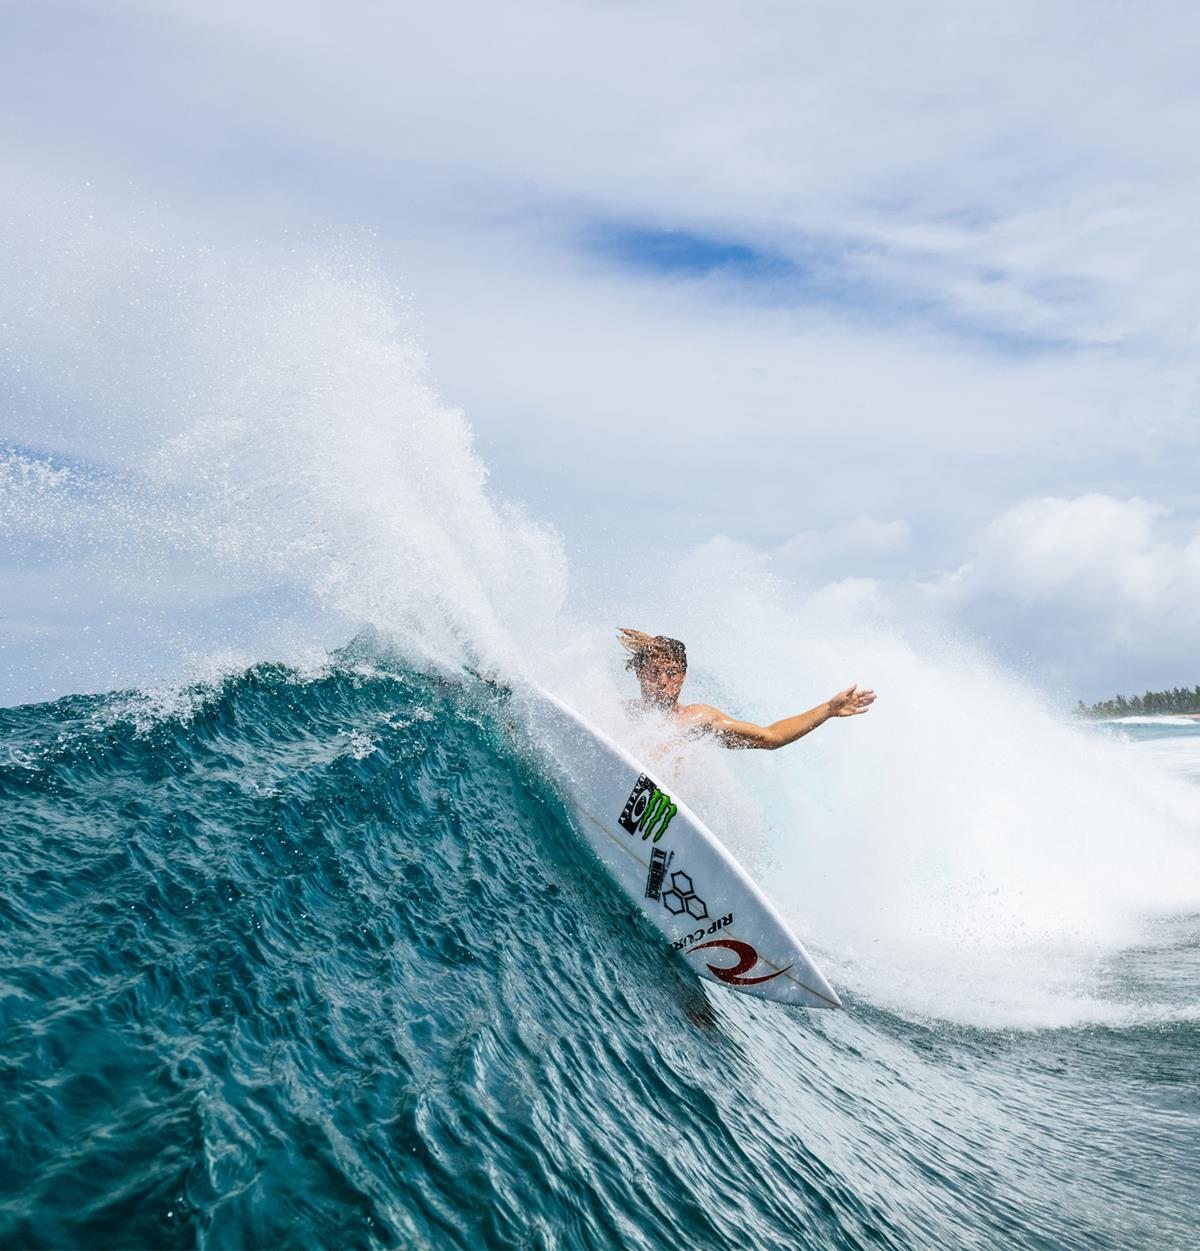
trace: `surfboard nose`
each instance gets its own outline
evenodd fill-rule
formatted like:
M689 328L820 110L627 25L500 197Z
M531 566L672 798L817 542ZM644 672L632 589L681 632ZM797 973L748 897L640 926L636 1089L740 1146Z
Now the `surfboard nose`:
M844 1010L844 1005L836 992L826 984L821 990L815 987L805 989L797 994L794 1001L806 1007L815 1008Z
M803 967L798 961L794 971L796 975L793 982L793 989L796 993L793 1000L809 1007L836 1009L843 1009L844 1006L838 994L827 981L821 972L805 953L805 962Z

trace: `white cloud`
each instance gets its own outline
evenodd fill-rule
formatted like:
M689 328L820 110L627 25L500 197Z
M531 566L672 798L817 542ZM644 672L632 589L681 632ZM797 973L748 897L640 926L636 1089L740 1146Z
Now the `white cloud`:
M1041 671L1078 686L1115 690L1134 685L1194 685L1200 676L1200 519L1175 518L1168 509L1137 499L1124 500L1093 494L1072 499L1036 498L1011 507L982 531L968 564L929 588L931 597L946 612L1011 653L1023 651Z
M719 571L728 579L765 576L795 579L811 587L832 576L840 591L830 597L844 596L848 599L859 600L878 584L872 578L857 576L864 569L892 563L907 550L911 539L910 525L904 520L881 521L860 516L821 530L801 531L775 547L761 547L721 533L694 548L680 568L693 569L710 579Z
M869 517L857 517L824 530L810 530L797 533L780 546L774 555L779 559L807 564L849 560L893 557L905 551L911 543L911 528L905 520L880 521Z
M199 164L211 195L279 198L298 192L323 205L387 207L384 222L449 221L459 234L518 218L553 232L572 211L713 230L804 257L814 237L829 240L852 270L1008 330L1095 344L1142 336L1187 338L1178 316L1192 307L1186 259L1198 255L1192 230L1200 177L1178 154L1187 150L1200 118L1191 55L1200 21L1189 5L1167 5L1152 24L1134 10L1047 9L1028 0L967 10L946 0L864 10L771 4L749 17L735 6L667 0L635 7L526 0L514 8L479 3L391 8L369 4L176 2L167 14L157 1L112 7L81 3L77 38L120 31L126 55L104 59L58 91L92 101L88 112L52 107L17 56L46 46L45 27L13 19L13 91L43 106L16 114L57 146L87 150L103 134L98 169L118 150L139 177L193 181Z
M1069 499L1040 498L1023 501L1003 511L967 541L968 560L953 570L920 579L900 565L872 577L856 576L858 562L908 538L904 522L880 523L861 518L801 537L800 550L813 560L787 559L794 540L772 550L721 536L695 548L687 564L693 584L724 582L745 598L750 590L781 582L800 592L796 615L807 627L838 635L877 627L981 639L998 655L1053 687L1056 694L1095 697L1127 689L1196 684L1200 673L1200 518L1177 517L1167 508L1144 501L1092 494Z
M1119 605L1139 615L1184 611L1200 612L1200 528L1190 541L1174 541L1163 532L1168 510L1139 499L1121 500L1095 494L1072 499L1039 498L1018 504L991 523L984 532L966 578L958 585L975 585L985 591L1032 601L1063 597L1089 610L1105 604Z

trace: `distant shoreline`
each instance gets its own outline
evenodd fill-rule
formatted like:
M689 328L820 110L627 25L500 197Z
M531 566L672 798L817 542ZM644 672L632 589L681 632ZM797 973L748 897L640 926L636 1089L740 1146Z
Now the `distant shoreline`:
M1125 696L1121 695L1089 705L1080 700L1074 710L1076 716L1087 719L1118 720L1129 718L1145 718L1182 717L1192 720L1200 720L1200 684L1190 688L1182 687L1158 691L1147 691L1141 695Z

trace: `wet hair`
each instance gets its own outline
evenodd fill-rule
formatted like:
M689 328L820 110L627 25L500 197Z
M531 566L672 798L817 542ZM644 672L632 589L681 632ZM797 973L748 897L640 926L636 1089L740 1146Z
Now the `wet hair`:
M636 630L624 629L618 634L622 645L632 653L626 662L626 668L640 676L643 669L649 665L666 661L677 664L686 671L687 666L686 649L683 641L665 636L650 636Z

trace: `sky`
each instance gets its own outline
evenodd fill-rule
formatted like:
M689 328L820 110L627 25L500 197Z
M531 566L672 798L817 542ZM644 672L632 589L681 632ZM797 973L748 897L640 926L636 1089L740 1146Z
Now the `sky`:
M176 412L209 384L199 369L209 322L256 298L284 324L304 296L283 300L300 268L335 274L329 307L357 283L421 350L421 382L468 422L492 492L558 531L575 581L599 598L630 558L749 567L870 616L960 633L1067 699L1200 681L1200 412L1196 365L1200 292L1200 80L1195 61L1200 16L1186 4L718 3L340 3L204 0L48 0L0 6L0 167L5 245L0 263L0 552L8 591L0 602L0 699L10 702L138 679L112 583L113 482L147 472ZM138 594L162 627L190 640L290 595L280 569L234 584L159 550ZM269 351L241 321L240 342L244 375ZM308 353L355 353L354 340L323 329ZM93 517L66 545L54 509ZM51 506L45 474L74 474Z

